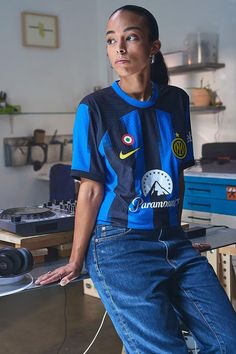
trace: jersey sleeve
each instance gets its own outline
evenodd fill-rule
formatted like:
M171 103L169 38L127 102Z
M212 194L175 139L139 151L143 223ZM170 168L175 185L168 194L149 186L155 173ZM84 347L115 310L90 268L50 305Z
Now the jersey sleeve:
M184 102L184 126L183 139L186 145L186 153L184 158L182 159L181 164L181 169L183 170L194 165L195 163L193 151L193 145L191 129L190 112L189 96L185 93Z
M104 163L103 159L98 150L98 144L97 129L95 120L95 116L91 114L88 104L81 103L78 108L76 114L73 132L73 142L72 159L71 176L79 180L82 177L86 178L103 183L104 183L105 179Z

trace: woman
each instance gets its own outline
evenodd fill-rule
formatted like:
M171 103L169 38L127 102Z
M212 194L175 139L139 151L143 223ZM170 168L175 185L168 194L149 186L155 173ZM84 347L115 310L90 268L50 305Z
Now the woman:
M37 283L42 285L60 280L61 285L65 285L80 274L84 258L86 258L86 266L128 354L188 353L180 328L179 319L192 331L202 353L236 353L236 317L233 309L207 260L199 254L185 238L180 225L184 186L183 169L194 164L189 114L189 102L187 94L177 87L169 86L167 72L160 49L158 25L153 15L144 8L128 5L116 10L109 18L106 35L108 57L119 78L112 86L96 92L84 98L79 106L74 128L72 174L76 178L80 178L81 182L76 213L73 248L69 264L39 278Z

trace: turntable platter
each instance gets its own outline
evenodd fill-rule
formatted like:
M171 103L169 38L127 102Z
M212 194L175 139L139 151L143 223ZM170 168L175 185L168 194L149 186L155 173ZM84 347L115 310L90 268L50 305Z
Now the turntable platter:
M33 283L33 279L31 275L32 274L26 273L26 274L19 276L15 277L14 281L13 278L9 279L5 278L0 278L0 297L16 293L26 289L30 287Z
M14 216L29 217L33 216L42 217L49 217L54 215L54 211L53 213L50 209L41 207L25 207L19 208L21 207L17 208L13 208L2 210L4 211L0 214L0 218L10 218Z

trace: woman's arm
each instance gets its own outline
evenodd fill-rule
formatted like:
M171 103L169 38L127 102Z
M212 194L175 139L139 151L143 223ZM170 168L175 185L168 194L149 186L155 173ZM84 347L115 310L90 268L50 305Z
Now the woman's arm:
M35 283L41 285L45 285L60 280L60 285L65 285L75 278L79 276L82 268L85 255L89 242L91 234L95 225L96 219L103 197L103 184L87 179L82 178L79 190L76 209L73 242L71 256L68 264L53 271L40 276Z

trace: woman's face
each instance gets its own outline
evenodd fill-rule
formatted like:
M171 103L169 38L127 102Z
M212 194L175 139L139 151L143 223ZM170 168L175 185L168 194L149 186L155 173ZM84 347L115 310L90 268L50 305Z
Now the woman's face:
M144 72L145 71L150 70L150 56L155 53L160 49L158 40L151 44L149 37L149 32L144 18L130 11L117 11L110 19L107 26L106 36L107 48L107 53L112 67L117 73L119 77L123 77Z

